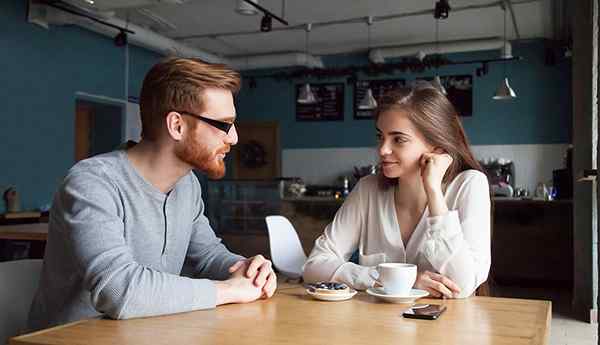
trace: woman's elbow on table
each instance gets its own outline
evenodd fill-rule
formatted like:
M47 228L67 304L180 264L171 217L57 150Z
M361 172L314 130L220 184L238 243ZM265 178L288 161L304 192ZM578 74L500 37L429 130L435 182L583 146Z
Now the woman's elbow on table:
M310 259L304 264L303 269L303 280L308 283L313 283L321 281L329 281L331 277L331 274L328 274L324 268L324 264L325 263L313 260Z
M319 281L319 273L315 266L308 262L303 266L303 268L302 277L304 282L309 283L313 283Z

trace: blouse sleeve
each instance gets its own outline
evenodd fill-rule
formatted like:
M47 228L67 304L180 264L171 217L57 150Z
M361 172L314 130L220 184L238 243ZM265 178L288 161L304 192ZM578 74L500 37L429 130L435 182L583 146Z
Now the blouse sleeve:
M313 249L304 267L303 277L306 282L329 281L343 282L356 289L364 289L373 285L373 279L369 277L369 268L352 263L348 261L352 254L357 250L365 218L363 214L367 208L363 200L367 199L364 195L366 187L364 182L360 181L337 212L332 222L326 227L324 232L316 241Z
M486 281L490 269L491 257L490 245L491 241L490 231L491 225L490 221L491 203L487 178L483 173L477 172L468 175L459 189L456 201L456 207L444 215L427 218L426 240L424 244L424 255L435 269L458 284L461 289L460 298L471 296L478 286Z

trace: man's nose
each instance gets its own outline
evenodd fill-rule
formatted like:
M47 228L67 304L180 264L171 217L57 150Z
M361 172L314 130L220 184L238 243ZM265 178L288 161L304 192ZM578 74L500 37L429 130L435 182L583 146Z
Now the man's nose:
M233 124L226 136L226 141L229 145L233 145L237 144L238 140L238 137L236 128L235 124Z

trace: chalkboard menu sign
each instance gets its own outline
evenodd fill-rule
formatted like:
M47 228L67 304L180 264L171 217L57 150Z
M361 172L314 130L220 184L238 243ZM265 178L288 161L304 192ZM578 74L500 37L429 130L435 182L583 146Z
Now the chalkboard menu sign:
M377 100L387 92L393 89L404 86L406 83L404 79L396 79L392 80L363 80L355 82L354 97L354 119L371 119L373 116L373 110L359 109L359 104L366 94L368 88L371 88L374 98Z
M343 121L344 115L344 83L334 83L332 84L310 84L311 89L317 100L317 102L313 104L300 104L296 102L296 121ZM296 98L297 100L302 85L296 85Z
M472 116L472 88L473 84L471 75L457 75L453 76L439 76L442 84L446 90L448 99L455 107L459 115L468 117ZM433 77L428 77L426 78L417 78L421 80L433 81Z

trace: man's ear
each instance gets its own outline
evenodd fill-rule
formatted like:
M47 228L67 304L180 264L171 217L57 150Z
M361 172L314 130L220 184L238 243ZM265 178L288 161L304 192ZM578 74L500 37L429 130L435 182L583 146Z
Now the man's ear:
M176 112L172 111L167 114L165 119L167 130L172 139L176 141L181 141L184 137L184 133L186 129L186 124L182 116Z

